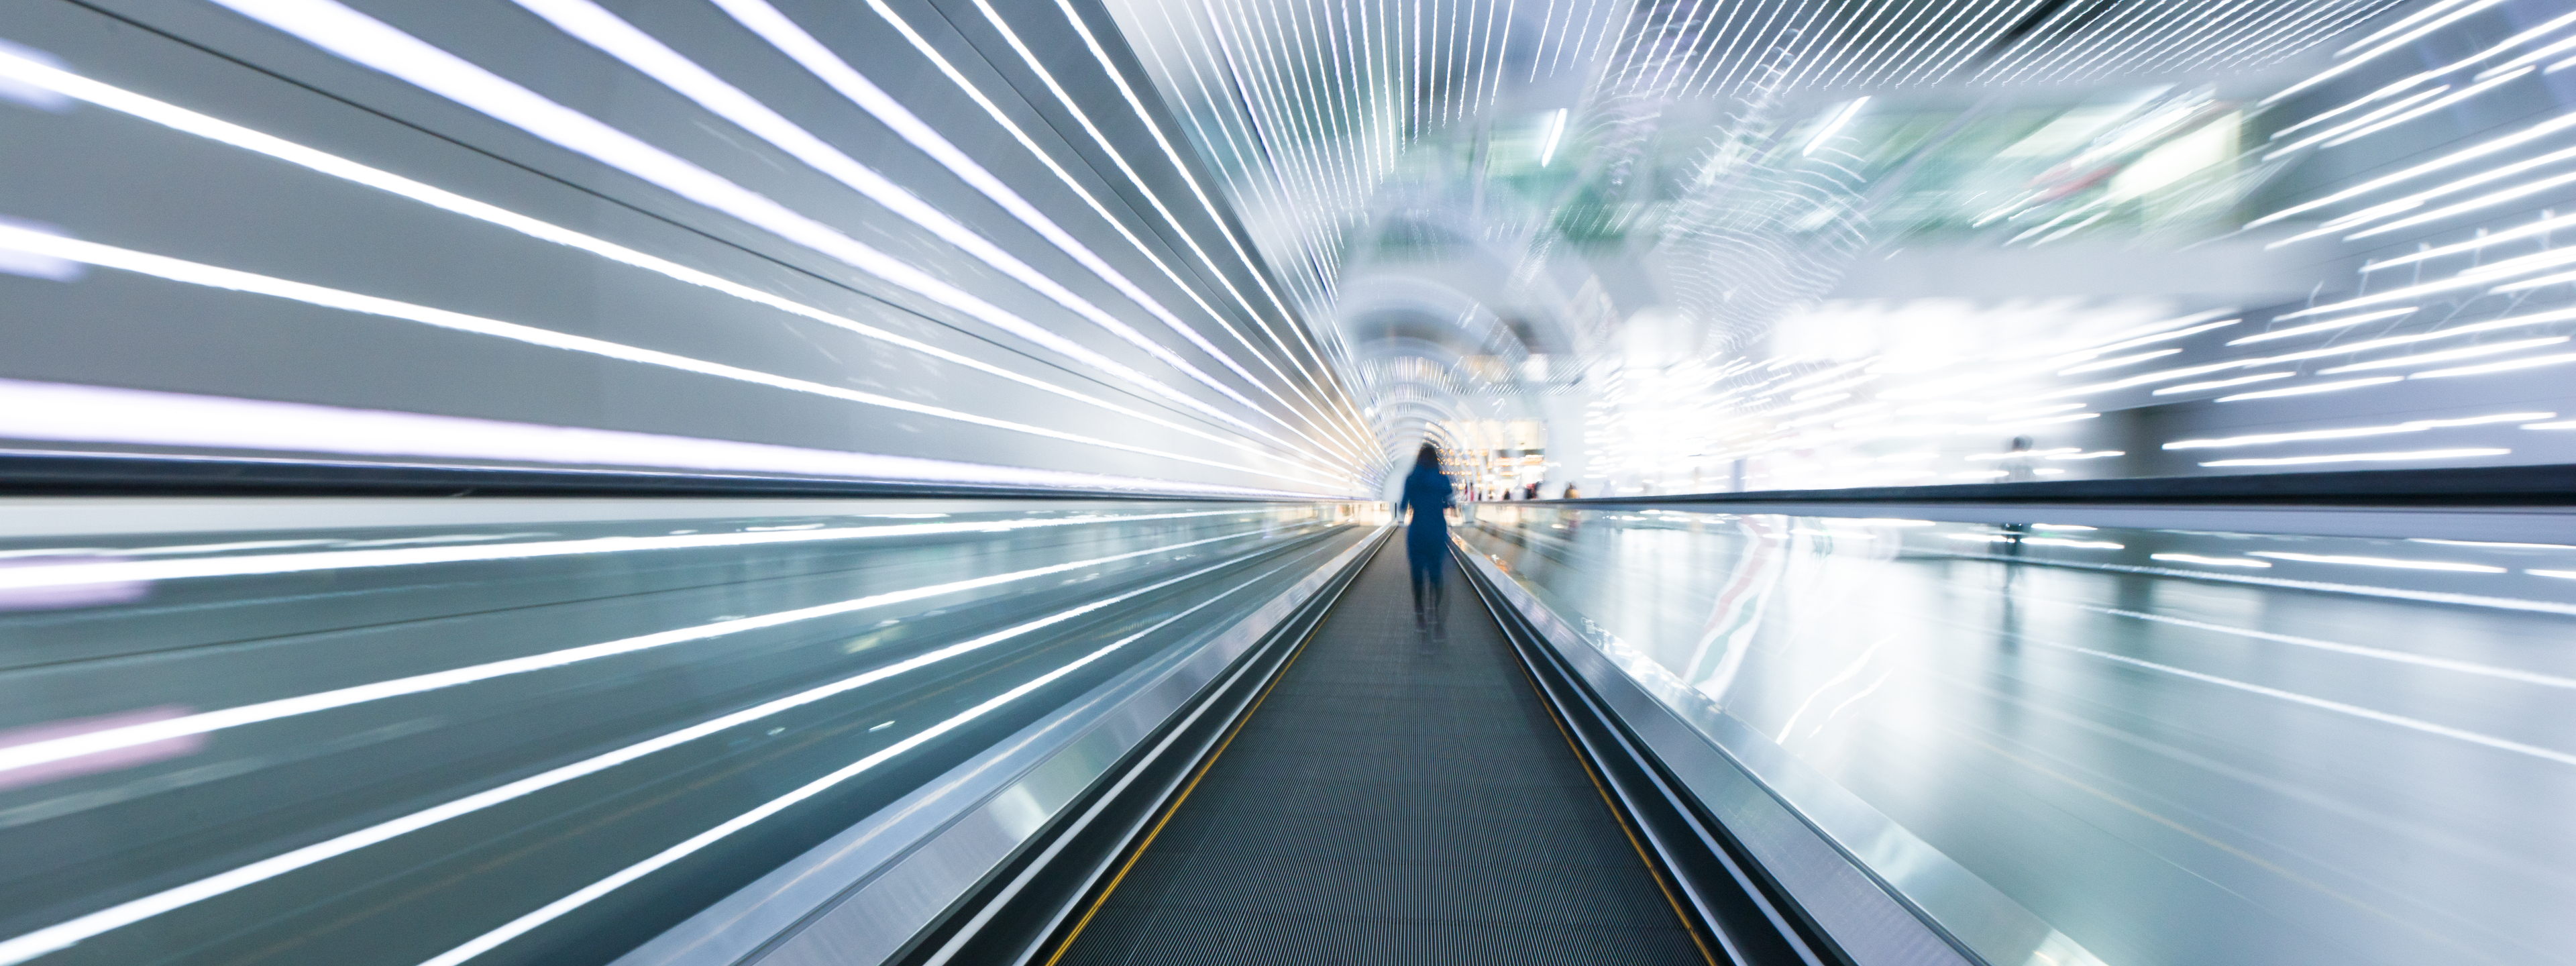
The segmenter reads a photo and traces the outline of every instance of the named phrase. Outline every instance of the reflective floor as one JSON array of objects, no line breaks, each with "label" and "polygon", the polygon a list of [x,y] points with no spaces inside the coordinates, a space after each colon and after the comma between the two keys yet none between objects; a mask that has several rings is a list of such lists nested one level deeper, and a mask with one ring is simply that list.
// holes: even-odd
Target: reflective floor
[{"label": "reflective floor", "polygon": [[1772,784],[1852,850],[1952,926],[1980,910],[1941,885],[1941,868],[1963,869],[2110,964],[2576,962],[2576,826],[2566,819],[2576,793],[2576,547],[1642,511],[1576,511],[1483,504],[1463,537],[1572,623],[1634,649],[1794,762]]},{"label": "reflective floor", "polygon": [[507,520],[375,528],[138,532],[115,500],[96,502],[89,535],[22,538],[0,547],[0,866],[0,962],[434,962],[493,945],[477,962],[602,963],[1106,681],[1184,652],[1371,532],[1338,507],[1151,503],[843,503],[795,517],[792,504],[663,517],[574,502]]}]

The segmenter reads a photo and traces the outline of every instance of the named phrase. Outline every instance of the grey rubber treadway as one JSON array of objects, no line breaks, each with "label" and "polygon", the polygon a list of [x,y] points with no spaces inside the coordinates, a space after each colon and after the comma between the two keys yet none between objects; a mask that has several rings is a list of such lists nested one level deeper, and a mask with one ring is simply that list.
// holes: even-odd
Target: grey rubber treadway
[{"label": "grey rubber treadway", "polygon": [[1509,646],[1450,561],[1445,643],[1414,631],[1403,547],[1399,540],[1378,554],[1298,658],[1063,954],[1065,966],[1201,963],[1352,964],[1686,964],[1705,960],[1508,651]]}]

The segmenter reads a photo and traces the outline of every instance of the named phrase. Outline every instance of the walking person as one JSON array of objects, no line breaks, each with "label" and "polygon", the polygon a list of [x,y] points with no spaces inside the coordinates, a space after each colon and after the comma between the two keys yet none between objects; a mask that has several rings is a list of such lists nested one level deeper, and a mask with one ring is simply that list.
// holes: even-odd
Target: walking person
[{"label": "walking person", "polygon": [[1448,541],[1445,512],[1453,503],[1454,485],[1440,470],[1438,449],[1426,441],[1418,451],[1416,463],[1404,482],[1402,496],[1395,513],[1400,517],[1409,509],[1412,515],[1405,535],[1417,629],[1428,628],[1444,636],[1445,567]]}]

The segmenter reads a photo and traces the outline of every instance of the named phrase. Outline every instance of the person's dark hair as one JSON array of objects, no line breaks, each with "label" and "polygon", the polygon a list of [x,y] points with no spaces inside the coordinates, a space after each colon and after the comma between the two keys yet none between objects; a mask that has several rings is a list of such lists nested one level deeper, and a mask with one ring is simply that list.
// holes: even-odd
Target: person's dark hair
[{"label": "person's dark hair", "polygon": [[1436,446],[1429,442],[1424,442],[1419,449],[1414,469],[1417,473],[1426,469],[1437,472],[1440,460],[1439,452]]}]

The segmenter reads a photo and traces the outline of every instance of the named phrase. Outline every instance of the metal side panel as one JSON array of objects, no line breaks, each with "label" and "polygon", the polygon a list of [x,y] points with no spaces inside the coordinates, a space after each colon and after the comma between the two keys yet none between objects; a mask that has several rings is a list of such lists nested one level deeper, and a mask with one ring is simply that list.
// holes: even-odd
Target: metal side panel
[{"label": "metal side panel", "polygon": [[755,962],[771,966],[868,966],[895,955],[1134,748],[1200,695],[1204,688],[1378,543],[1365,536],[1216,637],[1127,671],[616,960],[613,966],[724,966]]},{"label": "metal side panel", "polygon": [[1858,966],[1957,966],[1981,962],[1999,966],[2072,966],[2100,961],[2024,908],[1847,791],[1815,772],[1613,637],[1577,629],[1479,553],[1459,554],[1502,596],[1718,823]]}]

